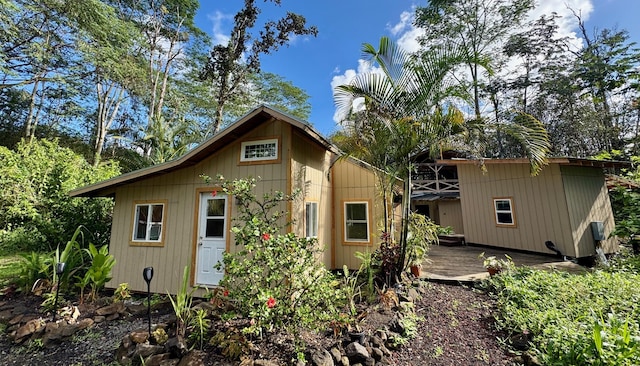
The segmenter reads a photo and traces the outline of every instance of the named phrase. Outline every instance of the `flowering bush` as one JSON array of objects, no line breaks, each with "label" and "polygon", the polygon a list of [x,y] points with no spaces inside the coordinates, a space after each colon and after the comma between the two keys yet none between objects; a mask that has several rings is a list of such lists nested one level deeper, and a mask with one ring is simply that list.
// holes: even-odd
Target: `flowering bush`
[{"label": "flowering bush", "polygon": [[[234,253],[225,253],[223,261],[225,272],[225,276],[220,285],[227,289],[229,298],[237,303],[239,312],[251,319],[251,326],[245,331],[257,334],[262,334],[275,328],[300,326],[314,328],[334,319],[338,314],[336,302],[340,301],[341,296],[337,288],[338,282],[330,272],[318,261],[320,250],[316,239],[301,238],[292,233],[281,234],[281,230],[290,224],[286,221],[285,203],[294,199],[295,195],[286,195],[280,192],[267,193],[258,200],[254,193],[256,179],[243,179],[228,181],[219,175],[216,182],[226,194],[233,196],[238,205],[233,230],[238,251]],[[205,177],[206,181],[211,182],[210,178]]]}]

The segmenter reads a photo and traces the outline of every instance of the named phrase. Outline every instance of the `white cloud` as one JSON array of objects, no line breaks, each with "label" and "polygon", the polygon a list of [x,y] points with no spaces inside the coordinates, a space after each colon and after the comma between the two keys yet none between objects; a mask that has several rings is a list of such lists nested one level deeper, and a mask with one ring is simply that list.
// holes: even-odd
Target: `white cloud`
[{"label": "white cloud", "polygon": [[219,11],[215,11],[215,13],[207,15],[207,18],[211,21],[213,25],[212,30],[212,40],[214,45],[224,44],[225,45],[229,42],[230,36],[224,32],[223,27],[225,22],[233,20],[233,16],[230,14],[225,14]]},{"label": "white cloud", "polygon": [[390,25],[386,28],[388,28],[392,35],[396,36],[404,31],[408,28],[413,28],[413,18],[414,10],[410,11],[405,11],[400,14],[400,22],[394,25]]},{"label": "white cloud", "polygon": [[580,35],[576,33],[578,29],[578,21],[572,11],[581,16],[582,20],[586,22],[588,20],[594,9],[592,0],[566,0],[562,1],[554,0],[538,0],[535,7],[529,15],[529,20],[533,20],[537,19],[544,14],[548,15],[554,12],[560,16],[556,21],[558,28],[558,38],[567,37],[573,48],[578,49],[584,45]]},{"label": "white cloud", "polygon": [[[332,91],[339,85],[344,85],[348,84],[358,75],[368,73],[382,73],[382,71],[379,67],[375,67],[369,62],[365,60],[361,59],[358,61],[358,65],[357,70],[350,69],[346,70],[343,74],[339,75],[335,75],[332,79],[331,83],[331,87]],[[353,104],[355,110],[360,110],[364,107],[363,100],[360,98],[353,101],[355,102]],[[334,113],[333,119],[336,123],[340,123],[343,119],[344,116],[340,115],[337,110]],[[339,67],[336,67],[336,70],[339,70]]]}]

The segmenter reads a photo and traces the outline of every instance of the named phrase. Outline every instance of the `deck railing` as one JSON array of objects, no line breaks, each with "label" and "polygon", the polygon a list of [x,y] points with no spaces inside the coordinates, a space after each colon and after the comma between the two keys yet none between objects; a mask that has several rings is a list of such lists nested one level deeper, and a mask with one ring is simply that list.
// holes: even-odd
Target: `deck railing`
[{"label": "deck railing", "polygon": [[431,163],[420,163],[416,165],[416,171],[412,176],[413,190],[414,192],[447,193],[460,193],[459,182],[457,178],[457,171],[455,167]]}]

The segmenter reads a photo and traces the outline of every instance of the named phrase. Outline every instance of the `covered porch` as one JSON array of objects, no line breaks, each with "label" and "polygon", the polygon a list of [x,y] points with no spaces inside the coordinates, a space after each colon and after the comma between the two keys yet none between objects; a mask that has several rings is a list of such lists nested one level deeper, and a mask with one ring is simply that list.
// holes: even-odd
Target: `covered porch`
[{"label": "covered porch", "polygon": [[429,280],[449,282],[471,282],[486,279],[489,275],[483,265],[483,261],[479,256],[484,252],[486,256],[495,256],[499,259],[506,259],[505,254],[510,256],[517,266],[530,266],[536,268],[550,269],[555,268],[577,273],[585,271],[585,267],[562,259],[552,255],[526,253],[507,249],[475,246],[451,246],[435,245],[430,248],[428,257],[431,262],[423,264],[421,277]]}]

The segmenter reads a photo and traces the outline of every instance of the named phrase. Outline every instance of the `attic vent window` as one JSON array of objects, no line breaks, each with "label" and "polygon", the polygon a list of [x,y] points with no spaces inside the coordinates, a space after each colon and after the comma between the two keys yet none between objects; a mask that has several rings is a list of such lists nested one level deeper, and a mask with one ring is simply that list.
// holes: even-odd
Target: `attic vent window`
[{"label": "attic vent window", "polygon": [[278,157],[278,139],[269,139],[267,140],[262,140],[243,142],[241,145],[241,155],[240,162],[246,162],[257,161],[276,160]]},{"label": "attic vent window", "polygon": [[513,207],[513,203],[511,198],[494,198],[493,200],[494,202],[495,218],[497,226],[514,226],[516,225]]}]

